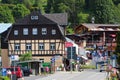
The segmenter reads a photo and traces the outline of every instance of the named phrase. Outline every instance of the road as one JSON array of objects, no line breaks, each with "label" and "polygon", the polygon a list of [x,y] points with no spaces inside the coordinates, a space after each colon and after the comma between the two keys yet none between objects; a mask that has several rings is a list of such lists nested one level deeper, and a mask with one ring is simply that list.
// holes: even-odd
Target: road
[{"label": "road", "polygon": [[73,73],[69,72],[56,72],[55,74],[51,74],[46,76],[37,76],[25,77],[25,79],[23,80],[105,80],[106,76],[106,72],[100,72],[97,70],[84,70],[86,71],[78,72],[71,72]]}]

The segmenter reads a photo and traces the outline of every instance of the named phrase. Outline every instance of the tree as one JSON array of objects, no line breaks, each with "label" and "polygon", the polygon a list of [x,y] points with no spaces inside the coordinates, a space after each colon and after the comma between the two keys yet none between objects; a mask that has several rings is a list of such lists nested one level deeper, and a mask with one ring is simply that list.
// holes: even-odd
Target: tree
[{"label": "tree", "polygon": [[117,56],[117,62],[120,66],[120,30],[117,34],[116,43],[117,45],[115,49],[115,52],[114,52]]},{"label": "tree", "polygon": [[0,2],[7,4],[5,3],[10,4],[14,2],[14,0],[3,0]]},{"label": "tree", "polygon": [[115,24],[118,23],[116,24],[120,23],[120,14],[119,16],[120,12],[120,8],[118,4],[117,8],[115,5],[114,7],[114,9],[113,16],[114,14],[113,21]]},{"label": "tree", "polygon": [[29,9],[28,9],[22,4],[18,4],[14,7],[12,12],[15,20],[20,19],[29,14],[30,13]]},{"label": "tree", "polygon": [[73,29],[69,26],[67,26],[67,28],[66,33],[69,34],[73,34],[74,33]]},{"label": "tree", "polygon": [[78,19],[80,18],[77,18],[79,13],[82,11],[85,5],[85,0],[48,0],[46,10],[47,13],[56,13],[67,12],[69,16],[69,21],[71,24],[71,26],[76,26],[74,25],[79,24],[79,20]]},{"label": "tree", "polygon": [[116,4],[114,5],[118,5],[120,2],[120,0],[114,0],[112,1]]},{"label": "tree", "polygon": [[113,23],[114,19],[113,21],[114,17],[114,14],[113,16],[114,10],[114,5],[112,1],[113,0],[95,0],[94,4],[95,6],[94,5],[94,10],[95,22],[98,23]]},{"label": "tree", "polygon": [[81,23],[85,23],[89,21],[88,20],[89,14],[80,12],[77,16],[78,16],[78,20],[80,21],[77,22]]},{"label": "tree", "polygon": [[45,9],[44,11],[46,4],[47,6],[47,0],[35,0],[33,7],[37,8],[37,9],[41,10],[41,13],[45,13]]},{"label": "tree", "polygon": [[19,60],[21,61],[32,60],[32,54],[33,53],[29,52],[21,55]]},{"label": "tree", "polygon": [[11,10],[6,6],[2,6],[4,5],[0,6],[0,22],[3,23],[3,22],[6,23],[14,22],[14,20]]},{"label": "tree", "polygon": [[23,4],[29,9],[31,9],[34,2],[33,1],[35,0],[30,1],[32,0],[23,0]]}]

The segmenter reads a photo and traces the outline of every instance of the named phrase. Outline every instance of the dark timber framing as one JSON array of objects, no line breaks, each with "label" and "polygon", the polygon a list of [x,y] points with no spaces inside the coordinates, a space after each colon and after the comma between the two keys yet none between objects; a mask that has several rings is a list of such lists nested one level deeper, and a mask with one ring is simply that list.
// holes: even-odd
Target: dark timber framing
[{"label": "dark timber framing", "polygon": [[[19,20],[15,23],[14,23],[9,31],[7,36],[6,39],[8,40],[9,52],[9,56],[13,54],[13,55],[17,55],[21,56],[19,55],[24,54],[29,51],[26,50],[26,45],[27,43],[31,43],[31,48],[33,49],[29,50],[32,52],[32,56],[49,56],[60,55],[62,56],[64,54],[65,50],[65,46],[64,42],[65,42],[64,34],[65,36],[64,32],[66,31],[60,31],[63,29],[59,29],[63,27],[59,25],[55,22],[49,19],[43,15],[36,11],[34,12],[33,12],[29,15],[25,16],[23,19]],[[39,43],[44,43],[44,45],[45,49],[43,50],[39,50]],[[28,35],[23,35],[23,28],[28,28]],[[42,35],[42,28],[46,28],[47,29],[47,33],[46,35]],[[33,35],[32,33],[33,28],[37,28],[37,35]],[[20,48],[19,50],[15,50],[15,44],[18,43],[20,44]],[[55,48],[54,50],[50,50],[50,43],[54,43]],[[36,20],[31,20],[31,16],[37,16],[38,16],[38,20],[37,17],[36,18]],[[56,31],[55,35],[52,35],[52,31],[53,29],[56,30]],[[17,30],[18,31],[18,35],[14,35],[14,30]]]}]

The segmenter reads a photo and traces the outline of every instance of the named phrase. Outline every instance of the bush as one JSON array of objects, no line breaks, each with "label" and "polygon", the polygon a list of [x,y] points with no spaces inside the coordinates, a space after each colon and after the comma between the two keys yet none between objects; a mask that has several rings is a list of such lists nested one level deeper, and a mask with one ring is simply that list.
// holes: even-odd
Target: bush
[{"label": "bush", "polygon": [[91,65],[83,65],[82,68],[85,69],[95,69],[95,66]]},{"label": "bush", "polygon": [[2,77],[4,76],[0,76],[0,80],[11,80],[6,76]]}]

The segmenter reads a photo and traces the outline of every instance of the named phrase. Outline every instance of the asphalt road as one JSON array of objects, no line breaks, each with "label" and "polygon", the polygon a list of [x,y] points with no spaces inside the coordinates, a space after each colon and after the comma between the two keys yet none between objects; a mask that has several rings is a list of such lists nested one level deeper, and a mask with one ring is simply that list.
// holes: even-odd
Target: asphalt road
[{"label": "asphalt road", "polygon": [[105,80],[106,76],[106,72],[99,72],[99,70],[84,70],[86,71],[78,72],[71,72],[73,73],[69,72],[56,72],[55,74],[51,74],[46,76],[35,76],[25,77],[24,80]]}]

